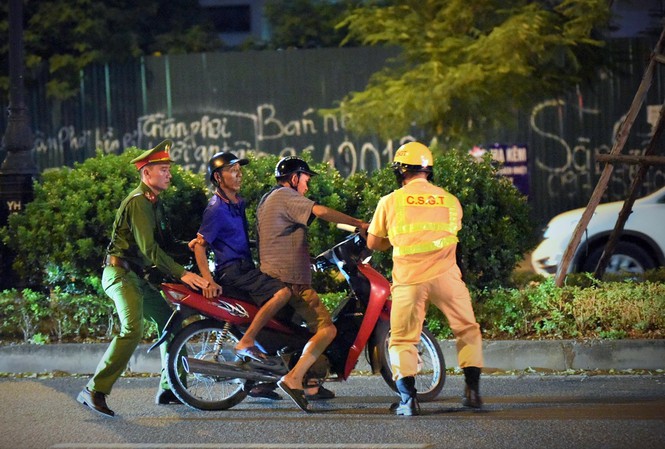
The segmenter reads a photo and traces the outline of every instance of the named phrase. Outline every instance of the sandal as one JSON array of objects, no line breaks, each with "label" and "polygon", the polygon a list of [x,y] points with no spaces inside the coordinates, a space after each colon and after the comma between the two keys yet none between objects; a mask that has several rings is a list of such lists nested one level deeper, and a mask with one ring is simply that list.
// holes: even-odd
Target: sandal
[{"label": "sandal", "polygon": [[305,397],[304,390],[292,388],[288,387],[284,381],[281,378],[277,383],[278,387],[293,400],[296,405],[302,410],[306,412],[310,412],[309,405]]}]

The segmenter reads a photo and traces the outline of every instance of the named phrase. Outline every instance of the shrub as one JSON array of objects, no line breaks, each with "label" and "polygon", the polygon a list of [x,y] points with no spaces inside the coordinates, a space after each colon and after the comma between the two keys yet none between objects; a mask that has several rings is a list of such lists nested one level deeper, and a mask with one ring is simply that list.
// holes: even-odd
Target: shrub
[{"label": "shrub", "polygon": [[11,289],[0,292],[0,334],[12,338],[22,337],[24,342],[28,342],[37,334],[44,329],[44,322],[48,317],[48,301],[46,297],[38,292],[29,289],[25,289],[19,292],[15,289]]},{"label": "shrub", "polygon": [[[51,342],[98,340],[109,339],[117,328],[114,303],[105,295],[74,293],[66,292],[56,285],[49,295],[29,289],[18,290],[12,289],[0,292],[0,336],[6,339],[41,344]],[[155,336],[157,330],[153,322],[144,329],[144,338],[149,339]]]},{"label": "shrub", "polygon": [[534,248],[536,243],[535,225],[530,217],[530,209],[526,199],[512,184],[509,179],[497,174],[497,168],[488,153],[481,162],[476,162],[463,151],[451,150],[436,159],[435,182],[458,197],[464,211],[463,226],[459,234],[458,254],[465,280],[472,289],[496,288],[511,285],[511,275],[525,253]]},{"label": "shrub", "polygon": [[[140,152],[134,147],[118,156],[99,154],[71,168],[65,167],[45,172],[41,181],[34,184],[34,200],[27,205],[23,213],[10,216],[7,227],[0,230],[0,237],[17,255],[12,267],[23,278],[27,285],[50,288],[58,286],[65,292],[100,293],[99,280],[102,260],[110,238],[111,230],[117,209],[123,199],[139,182],[137,171],[129,161]],[[174,232],[179,238],[188,239],[195,235],[199,222],[191,218],[200,216],[207,200],[202,177],[186,171],[178,166],[173,166],[171,186],[163,195],[164,203]]]},{"label": "shrub", "polygon": [[59,287],[55,287],[50,293],[50,332],[54,339],[59,342],[72,339],[83,340],[90,338],[96,339],[101,337],[110,338],[116,326],[114,303],[104,294],[80,294],[63,291]]},{"label": "shrub", "polygon": [[569,285],[559,288],[555,286],[553,278],[540,283],[535,283],[522,289],[499,289],[483,292],[484,299],[476,305],[477,318],[487,337],[492,338],[645,338],[662,338],[665,327],[665,284],[658,282],[629,280],[605,282],[594,280],[587,286]]}]

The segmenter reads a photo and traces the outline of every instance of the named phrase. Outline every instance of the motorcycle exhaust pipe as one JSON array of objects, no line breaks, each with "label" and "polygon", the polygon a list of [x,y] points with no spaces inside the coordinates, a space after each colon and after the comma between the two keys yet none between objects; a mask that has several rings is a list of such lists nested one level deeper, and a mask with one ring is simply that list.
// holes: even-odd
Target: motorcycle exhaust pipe
[{"label": "motorcycle exhaust pipe", "polygon": [[261,382],[275,382],[279,380],[284,373],[273,373],[260,370],[256,370],[251,365],[251,361],[249,364],[239,365],[235,363],[221,362],[214,362],[188,357],[183,359],[183,363],[185,371],[191,374],[200,374],[234,379],[239,378]]}]

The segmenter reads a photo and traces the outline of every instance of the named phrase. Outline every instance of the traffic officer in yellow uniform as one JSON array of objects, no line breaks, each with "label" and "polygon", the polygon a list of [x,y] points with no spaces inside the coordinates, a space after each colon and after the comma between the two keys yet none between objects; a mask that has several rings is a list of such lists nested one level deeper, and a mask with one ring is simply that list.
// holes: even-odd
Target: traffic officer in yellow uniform
[{"label": "traffic officer in yellow uniform", "polygon": [[429,302],[438,307],[446,316],[456,340],[459,366],[463,368],[466,384],[463,405],[475,408],[483,406],[479,391],[480,372],[483,365],[481,333],[472,308],[470,296],[456,261],[457,233],[461,227],[462,209],[457,198],[443,189],[432,184],[433,160],[430,150],[420,142],[410,142],[400,147],[395,154],[393,166],[400,188],[380,199],[368,230],[367,247],[376,250],[388,250],[392,245],[393,251],[391,330],[389,350],[392,369],[401,400],[391,408],[398,415],[417,415],[420,411],[416,395],[415,378],[417,374],[418,354],[416,346],[419,341]]},{"label": "traffic officer in yellow uniform", "polygon": [[[160,335],[172,311],[157,288],[144,278],[146,269],[153,267],[166,274],[180,280],[191,287],[206,287],[208,282],[199,276],[186,270],[164,251],[175,242],[167,227],[163,207],[158,198],[159,194],[168,188],[171,180],[169,151],[173,142],[166,140],[131,161],[140,172],[141,183],[122,202],[116,214],[111,238],[104,264],[102,285],[107,295],[114,301],[120,324],[120,331],[111,342],[98,366],[94,375],[77,397],[77,401],[106,416],[114,416],[114,412],[106,405],[106,395],[110,394],[113,385],[126,368],[144,333],[144,318],[155,322]],[[169,388],[165,366],[166,345],[161,345],[162,375],[156,401],[159,405],[178,401]],[[184,242],[182,247],[185,251],[188,246]]]}]

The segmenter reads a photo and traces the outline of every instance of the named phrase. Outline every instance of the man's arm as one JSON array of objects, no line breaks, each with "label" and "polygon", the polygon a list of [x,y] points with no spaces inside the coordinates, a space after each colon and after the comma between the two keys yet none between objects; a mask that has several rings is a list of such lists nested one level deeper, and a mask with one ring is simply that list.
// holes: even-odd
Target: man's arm
[{"label": "man's arm", "polygon": [[196,262],[202,277],[210,284],[202,289],[206,298],[213,298],[222,294],[222,287],[216,283],[208,265],[207,250],[207,243],[199,233],[193,242],[195,242],[193,246]]},{"label": "man's arm", "polygon": [[385,251],[392,247],[389,239],[386,224],[387,222],[385,209],[386,197],[382,197],[378,203],[368,230],[367,239],[367,245],[369,249],[380,251]]},{"label": "man's arm", "polygon": [[139,249],[148,260],[164,273],[170,274],[183,282],[192,288],[204,288],[210,284],[198,275],[190,272],[171,258],[159,245],[154,238],[154,230],[156,225],[154,221],[151,209],[152,205],[147,206],[136,200],[131,202],[127,205],[134,239]]},{"label": "man's arm", "polygon": [[369,224],[331,208],[319,204],[315,204],[312,209],[312,213],[318,218],[322,219],[329,222],[346,224],[358,228],[363,231],[367,230]]},{"label": "man's arm", "polygon": [[379,237],[369,233],[367,235],[367,247],[373,250],[380,251],[385,251],[391,248],[391,244],[388,238]]}]

